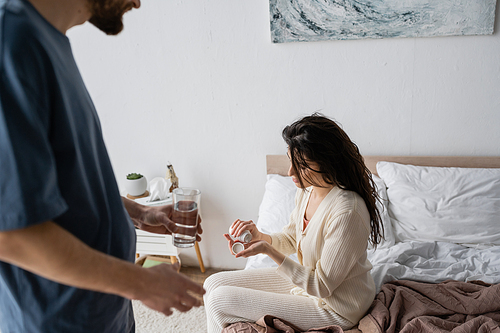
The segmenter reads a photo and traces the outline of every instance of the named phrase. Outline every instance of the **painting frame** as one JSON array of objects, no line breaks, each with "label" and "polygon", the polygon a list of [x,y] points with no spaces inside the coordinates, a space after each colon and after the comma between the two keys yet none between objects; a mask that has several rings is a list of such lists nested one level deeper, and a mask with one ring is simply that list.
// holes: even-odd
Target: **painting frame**
[{"label": "painting frame", "polygon": [[373,38],[401,38],[470,35],[484,35],[493,34],[497,0],[441,0],[437,1],[421,0],[269,0],[270,10],[271,38],[273,43],[300,42]]}]

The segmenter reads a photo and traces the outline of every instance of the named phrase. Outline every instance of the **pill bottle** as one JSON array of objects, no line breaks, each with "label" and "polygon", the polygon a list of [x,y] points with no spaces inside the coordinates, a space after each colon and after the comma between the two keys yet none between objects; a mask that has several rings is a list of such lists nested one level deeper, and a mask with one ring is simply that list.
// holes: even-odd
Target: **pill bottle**
[{"label": "pill bottle", "polygon": [[250,231],[247,230],[242,233],[239,237],[236,237],[231,234],[232,230],[230,226],[229,230],[229,234],[231,238],[235,241],[238,241],[243,243],[247,243],[251,241],[252,240],[252,236],[250,232]]},{"label": "pill bottle", "polygon": [[240,242],[237,241],[233,243],[232,248],[232,252],[235,254],[244,250],[244,244]]}]

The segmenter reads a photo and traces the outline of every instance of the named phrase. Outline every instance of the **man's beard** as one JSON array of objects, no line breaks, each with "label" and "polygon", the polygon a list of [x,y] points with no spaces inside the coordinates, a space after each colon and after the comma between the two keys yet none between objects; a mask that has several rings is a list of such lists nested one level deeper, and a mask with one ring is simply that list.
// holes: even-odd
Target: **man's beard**
[{"label": "man's beard", "polygon": [[122,0],[88,0],[88,3],[91,14],[89,21],[91,23],[104,32],[109,35],[116,35],[123,30],[123,25],[122,18],[124,13],[133,8],[133,4]]}]

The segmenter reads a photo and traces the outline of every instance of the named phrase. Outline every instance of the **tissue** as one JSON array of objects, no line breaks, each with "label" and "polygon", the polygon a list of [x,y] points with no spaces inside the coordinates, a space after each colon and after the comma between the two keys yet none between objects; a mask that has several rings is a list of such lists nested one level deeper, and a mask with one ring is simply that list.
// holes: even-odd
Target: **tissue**
[{"label": "tissue", "polygon": [[170,195],[169,189],[171,185],[170,181],[164,178],[160,177],[156,177],[150,181],[150,200],[148,201],[154,201],[163,200],[167,199]]}]

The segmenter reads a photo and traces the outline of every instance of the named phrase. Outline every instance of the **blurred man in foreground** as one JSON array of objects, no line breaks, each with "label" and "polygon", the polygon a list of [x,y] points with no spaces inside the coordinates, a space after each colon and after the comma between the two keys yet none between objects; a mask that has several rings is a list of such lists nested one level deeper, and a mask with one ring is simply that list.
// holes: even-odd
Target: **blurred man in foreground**
[{"label": "blurred man in foreground", "polygon": [[135,332],[131,300],[136,299],[153,309],[169,315],[174,308],[184,312],[200,304],[188,291],[201,295],[204,288],[176,272],[177,266],[161,265],[146,269],[133,264],[135,256],[135,225],[145,230],[163,233],[175,232],[175,226],[170,219],[171,207],[144,207],[120,196],[103,139],[97,114],[76,65],[66,33],[68,29],[88,21],[109,35],[117,34],[123,29],[122,16],[126,12],[141,5],[139,0],[0,0],[0,292],[0,331],[5,332],[98,332]]}]

